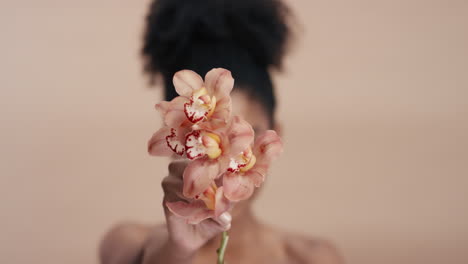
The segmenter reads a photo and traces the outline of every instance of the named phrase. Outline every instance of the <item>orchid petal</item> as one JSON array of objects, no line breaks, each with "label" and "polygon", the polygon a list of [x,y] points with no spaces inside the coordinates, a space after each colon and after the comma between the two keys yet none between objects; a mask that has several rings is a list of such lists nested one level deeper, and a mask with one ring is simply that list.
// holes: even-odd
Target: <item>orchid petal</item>
[{"label": "orchid petal", "polygon": [[185,151],[185,136],[188,131],[191,128],[183,126],[181,126],[176,129],[171,127],[170,131],[170,135],[166,136],[166,140],[168,147],[174,151],[172,152],[174,152],[179,155],[183,155]]},{"label": "orchid petal", "polygon": [[217,217],[218,217],[223,213],[229,210],[231,206],[231,204],[229,200],[225,197],[224,192],[224,187],[220,187],[216,190],[215,203],[215,207],[214,216]]},{"label": "orchid petal", "polygon": [[234,156],[240,153],[249,147],[252,143],[254,139],[254,131],[249,123],[240,117],[238,116],[234,116],[231,121],[231,123],[228,129],[227,134],[230,144],[230,149],[229,151],[230,155]]},{"label": "orchid petal", "polygon": [[156,108],[161,114],[165,124],[170,127],[177,127],[181,125],[187,119],[184,110],[184,104],[188,102],[189,99],[181,96],[177,96],[173,100],[169,102],[165,101],[156,104]]},{"label": "orchid petal", "polygon": [[272,160],[278,157],[283,150],[283,144],[281,139],[274,130],[267,130],[266,132],[257,138],[255,144],[254,149],[254,153],[257,157],[257,164],[270,164]]},{"label": "orchid petal", "polygon": [[194,90],[197,90],[203,87],[203,79],[198,74],[193,71],[189,70],[182,70],[175,73],[175,74],[173,78],[173,83],[177,93],[182,96],[189,97],[191,96]]},{"label": "orchid petal", "polygon": [[182,218],[186,219],[189,224],[197,224],[204,220],[208,218],[213,217],[213,211],[206,208],[204,201],[197,200],[189,203],[181,201],[173,202],[166,202],[167,207],[173,214]]},{"label": "orchid petal", "polygon": [[226,96],[218,99],[217,104],[215,110],[211,116],[210,118],[214,120],[222,122],[221,123],[221,125],[225,125],[228,121],[230,117],[232,110],[231,98],[230,96]]},{"label": "orchid petal", "polygon": [[247,199],[253,194],[254,188],[254,183],[250,177],[246,177],[241,173],[230,173],[228,172],[224,174],[223,178],[224,196],[231,201],[238,201]]},{"label": "orchid petal", "polygon": [[161,101],[161,102],[156,104],[155,107],[158,112],[160,112],[163,118],[170,107],[171,103],[170,101]]},{"label": "orchid petal", "polygon": [[229,95],[233,88],[234,84],[234,79],[233,79],[230,71],[222,68],[216,68],[209,71],[205,76],[205,82],[207,90],[212,94],[217,97],[218,100]]},{"label": "orchid petal", "polygon": [[218,176],[219,172],[219,165],[217,161],[205,157],[197,159],[189,163],[185,170],[183,175],[184,183],[183,192],[184,196],[188,198],[192,198],[206,190],[217,176]]},{"label": "orchid petal", "polygon": [[167,143],[166,138],[170,133],[170,128],[166,126],[164,126],[156,132],[155,132],[151,138],[148,143],[148,151],[150,155],[157,156],[169,156],[173,154],[173,151],[168,147]]},{"label": "orchid petal", "polygon": [[[252,181],[255,186],[256,187],[260,187],[264,181],[265,179],[266,173],[266,169],[265,171],[259,169],[258,166],[254,169],[248,170],[248,171],[244,173],[244,177],[249,177]],[[263,173],[264,171],[265,173]]]}]

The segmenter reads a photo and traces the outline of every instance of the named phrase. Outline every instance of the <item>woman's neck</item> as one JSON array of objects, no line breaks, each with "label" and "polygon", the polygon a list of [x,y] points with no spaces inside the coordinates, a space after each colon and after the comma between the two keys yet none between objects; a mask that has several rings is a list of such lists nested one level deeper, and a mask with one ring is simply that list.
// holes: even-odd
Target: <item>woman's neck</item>
[{"label": "woman's neck", "polygon": [[[269,227],[259,222],[249,206],[245,207],[241,206],[235,208],[232,213],[233,218],[231,229],[228,231],[229,235],[229,240],[225,257],[227,263],[283,263],[286,255],[283,242],[280,236]],[[216,251],[220,245],[221,239],[221,234],[207,243],[198,252],[198,263],[206,263],[213,262],[216,255]]]},{"label": "woman's neck", "polygon": [[[228,233],[231,234],[229,240],[229,251],[234,252],[242,252],[245,247],[251,246],[253,241],[257,239],[262,231],[260,227],[261,225],[251,210],[250,206],[246,207],[241,210],[234,210],[232,213],[233,218],[232,222],[232,226]],[[206,243],[201,250],[214,251],[219,247],[220,243],[220,236],[218,236]],[[239,207],[234,209],[240,209]]]}]

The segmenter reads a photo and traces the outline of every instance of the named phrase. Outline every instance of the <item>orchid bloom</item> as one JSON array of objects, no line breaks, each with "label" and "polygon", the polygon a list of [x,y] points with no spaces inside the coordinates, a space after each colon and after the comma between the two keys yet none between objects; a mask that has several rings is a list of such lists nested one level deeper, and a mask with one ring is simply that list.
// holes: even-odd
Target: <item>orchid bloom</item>
[{"label": "orchid bloom", "polygon": [[231,108],[231,102],[230,93],[233,89],[234,81],[229,70],[219,68],[215,68],[208,72],[205,77],[205,83],[199,75],[192,71],[188,70],[184,70],[177,72],[174,76],[173,81],[176,91],[180,96],[180,101],[186,101],[182,105],[177,101],[177,111],[181,110],[180,106],[183,106],[183,112],[188,120],[194,124],[203,121],[211,119],[211,120],[222,121],[225,125],[230,118]]},{"label": "orchid bloom", "polygon": [[169,210],[176,215],[184,219],[186,219],[187,223],[193,224],[197,224],[205,219],[215,217],[219,217],[223,213],[229,210],[231,206],[231,202],[224,196],[223,187],[219,187],[213,182],[204,192],[192,199],[188,202],[181,201],[173,202],[167,202],[166,204]]},{"label": "orchid bloom", "polygon": [[207,189],[214,180],[218,178],[227,168],[232,157],[237,156],[244,149],[251,145],[254,139],[254,132],[250,124],[240,117],[234,116],[226,128],[215,130],[195,130],[187,134],[185,146],[187,157],[192,160],[184,171],[184,187],[183,192],[184,196],[191,198],[195,197]]},{"label": "orchid bloom", "polygon": [[227,171],[222,175],[223,179],[224,194],[230,201],[236,201],[248,199],[253,193],[255,187],[260,187],[265,178],[271,162],[282,152],[283,146],[282,141],[275,131],[269,130],[256,139],[253,149],[253,151],[250,146],[237,156],[238,157],[231,158]]},{"label": "orchid bloom", "polygon": [[[148,151],[151,155],[160,156],[169,156],[175,153],[182,156],[186,151],[185,147],[186,134],[190,132],[194,124],[208,123],[203,126],[214,128],[221,127],[226,125],[230,117],[231,111],[231,102],[230,93],[234,84],[234,80],[231,75],[230,71],[221,68],[217,68],[208,72],[205,77],[205,83],[199,75],[192,71],[188,70],[183,70],[176,73],[173,79],[173,83],[179,96],[170,101],[164,101],[156,105],[156,109],[161,113],[165,126],[155,133],[148,143]],[[167,146],[171,151],[167,150]]]}]

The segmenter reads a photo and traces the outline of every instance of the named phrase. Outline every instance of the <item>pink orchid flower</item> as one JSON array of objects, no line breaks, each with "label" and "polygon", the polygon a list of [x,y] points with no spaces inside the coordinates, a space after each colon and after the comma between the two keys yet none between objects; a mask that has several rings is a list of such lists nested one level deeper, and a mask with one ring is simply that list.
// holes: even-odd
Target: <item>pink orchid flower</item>
[{"label": "pink orchid flower", "polygon": [[166,204],[169,210],[176,215],[184,219],[186,219],[187,223],[193,224],[197,224],[205,219],[215,217],[219,217],[223,213],[229,210],[232,203],[224,196],[223,187],[219,187],[213,182],[204,192],[192,199],[187,202],[180,201],[174,202],[167,202]]},{"label": "pink orchid flower", "polygon": [[250,124],[236,115],[225,128],[216,130],[209,130],[203,129],[199,130],[195,130],[187,134],[185,145],[187,157],[193,161],[189,163],[184,172],[184,185],[183,192],[184,196],[191,198],[195,197],[207,189],[214,180],[218,178],[228,168],[231,158],[235,157],[245,149],[251,145],[254,139],[254,132]]},{"label": "pink orchid flower", "polygon": [[148,144],[148,150],[151,155],[160,156],[168,156],[173,154],[167,150],[166,145],[176,154],[181,155],[185,154],[185,139],[187,133],[191,131],[194,124],[207,123],[203,126],[214,129],[226,125],[230,117],[231,111],[231,102],[230,93],[234,84],[234,80],[231,75],[230,71],[221,68],[217,68],[208,72],[205,77],[205,83],[199,75],[192,71],[188,70],[183,70],[176,73],[173,79],[173,83],[179,96],[170,101],[164,101],[156,105],[156,109],[161,113],[165,126],[155,133],[153,135]]},{"label": "pink orchid flower", "polygon": [[274,130],[269,130],[257,138],[252,151],[250,146],[236,157],[230,159],[229,167],[226,172],[222,175],[223,179],[224,194],[226,198],[232,201],[236,201],[248,199],[253,193],[255,187],[260,187],[264,180],[271,163],[283,150],[283,145],[281,139]]},{"label": "pink orchid flower", "polygon": [[209,120],[214,121],[220,121],[226,124],[230,117],[231,111],[231,102],[230,93],[233,89],[234,81],[230,71],[220,68],[216,68],[209,71],[205,76],[205,83],[200,75],[190,70],[182,70],[176,73],[173,78],[173,83],[176,91],[180,96],[176,97],[170,102],[162,102],[156,106],[161,111],[167,125],[175,127],[186,119],[195,124],[200,122]]}]

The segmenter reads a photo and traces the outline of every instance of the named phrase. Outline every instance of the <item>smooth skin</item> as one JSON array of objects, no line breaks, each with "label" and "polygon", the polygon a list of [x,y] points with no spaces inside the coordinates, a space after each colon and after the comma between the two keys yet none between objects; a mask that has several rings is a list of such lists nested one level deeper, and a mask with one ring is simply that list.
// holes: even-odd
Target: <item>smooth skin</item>
[{"label": "smooth skin", "polygon": [[[99,250],[100,263],[105,264],[199,264],[216,263],[216,250],[219,246],[222,231],[228,230],[231,234],[227,251],[225,257],[225,262],[231,264],[241,263],[246,264],[260,263],[277,264],[341,264],[345,262],[337,250],[331,243],[324,240],[309,238],[305,236],[285,232],[261,223],[254,215],[252,209],[252,201],[257,194],[258,189],[250,200],[239,202],[229,213],[222,214],[218,219],[208,219],[196,225],[191,225],[171,213],[164,204],[168,201],[185,200],[181,193],[183,184],[182,175],[187,162],[183,160],[173,160],[169,166],[169,175],[162,180],[162,187],[164,191],[163,207],[167,223],[158,225],[145,225],[137,223],[120,223],[109,230],[102,239]],[[256,134],[260,134],[269,128],[269,122],[262,105],[242,92],[233,92],[232,96],[233,106],[233,114],[243,116],[254,128]]]}]

